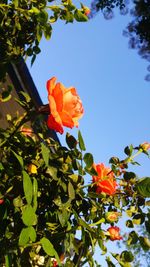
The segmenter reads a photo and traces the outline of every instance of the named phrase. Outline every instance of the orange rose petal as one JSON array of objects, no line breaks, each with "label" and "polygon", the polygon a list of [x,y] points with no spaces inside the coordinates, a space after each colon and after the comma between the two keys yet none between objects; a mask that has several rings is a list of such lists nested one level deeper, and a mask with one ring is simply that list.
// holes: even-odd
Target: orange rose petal
[{"label": "orange rose petal", "polygon": [[52,78],[48,80],[46,85],[48,92],[48,94],[52,94],[53,90],[55,87],[56,82],[57,78],[56,77],[52,77]]},{"label": "orange rose petal", "polygon": [[63,125],[67,127],[72,128],[74,127],[74,123],[71,117],[67,112],[63,111],[64,112],[60,113],[60,116],[62,120]]},{"label": "orange rose petal", "polygon": [[51,115],[49,115],[48,118],[47,124],[49,128],[58,132],[62,134],[64,131],[62,125],[56,121],[54,117]]},{"label": "orange rose petal", "polygon": [[63,105],[63,85],[61,83],[57,83],[54,90],[53,91],[53,96],[55,100],[57,108],[57,111],[60,112],[62,111]]},{"label": "orange rose petal", "polygon": [[116,191],[115,185],[114,182],[113,182],[109,180],[105,180],[101,181],[100,183],[98,183],[96,192],[97,191],[99,193],[103,192],[108,194],[111,195],[115,193]]}]

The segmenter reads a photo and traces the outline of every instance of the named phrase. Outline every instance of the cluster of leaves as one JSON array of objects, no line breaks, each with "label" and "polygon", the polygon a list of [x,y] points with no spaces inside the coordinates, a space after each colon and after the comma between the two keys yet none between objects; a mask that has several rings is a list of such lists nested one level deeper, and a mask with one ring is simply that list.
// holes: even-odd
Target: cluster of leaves
[{"label": "cluster of leaves", "polygon": [[114,1],[106,0],[94,0],[93,2],[92,0],[91,7],[91,16],[94,16],[97,12],[102,11],[103,14],[106,19],[109,19],[113,17],[113,12],[114,8],[119,8],[119,9],[121,13],[122,14],[126,14],[128,9],[127,8],[128,1],[124,0],[112,0]]},{"label": "cluster of leaves", "polygon": [[[133,48],[137,49],[140,56],[145,59],[149,61],[150,61],[150,35],[149,31],[150,25],[150,3],[149,1],[141,0],[139,1],[134,1],[134,7],[131,11],[131,16],[132,14],[133,19],[129,24],[124,32],[125,35],[128,36],[130,41],[129,42],[130,47]],[[150,74],[149,74],[144,78],[148,81],[150,81]],[[147,67],[148,71],[150,71],[150,66]]]},{"label": "cluster of leaves", "polygon": [[21,56],[25,57],[28,56],[32,56],[32,65],[37,54],[40,53],[40,49],[39,44],[42,37],[44,35],[46,39],[50,39],[52,31],[52,26],[50,25],[59,19],[66,21],[66,23],[73,22],[74,18],[77,21],[87,21],[88,19],[84,11],[84,7],[81,3],[81,8],[79,9],[73,4],[71,0],[62,0],[59,5],[55,3],[54,5],[52,1],[40,0],[42,1],[32,0],[31,1],[25,0],[12,0],[10,1],[4,0],[0,2],[0,61],[4,64],[17,59]]},{"label": "cluster of leaves", "polygon": [[[29,97],[23,93],[26,100],[19,103],[26,109],[26,113],[22,117],[12,118],[7,115],[7,119],[10,125],[8,129],[0,129],[0,153],[1,157],[0,170],[0,243],[1,248],[0,253],[0,262],[1,266],[53,266],[53,258],[55,258],[60,266],[73,267],[82,266],[87,263],[91,266],[100,266],[95,261],[93,257],[97,243],[104,255],[107,251],[106,243],[109,239],[107,228],[115,223],[108,221],[107,216],[108,212],[117,212],[121,215],[125,212],[131,217],[126,222],[126,226],[130,229],[136,224],[145,224],[146,231],[150,232],[150,211],[144,210],[145,204],[145,197],[150,197],[149,184],[150,186],[150,178],[144,178],[144,180],[138,180],[135,174],[126,170],[129,163],[136,164],[134,151],[148,153],[140,147],[134,148],[131,146],[124,150],[127,155],[125,159],[120,161],[117,157],[110,158],[112,169],[119,180],[119,186],[116,194],[111,196],[95,193],[95,189],[92,183],[86,184],[87,175],[98,175],[93,168],[94,160],[92,154],[86,152],[85,145],[80,130],[76,139],[68,133],[66,136],[67,147],[62,146],[52,139],[47,138],[47,128],[41,117],[33,108]],[[149,241],[146,236],[139,236],[133,229],[128,234],[127,241],[129,245],[139,243],[147,251],[150,247]],[[131,252],[126,250],[119,254],[111,254],[121,266],[131,266],[130,263],[134,258]],[[28,120],[33,121],[33,117],[37,117],[31,125],[35,132],[28,134],[24,125]],[[111,258],[106,256],[106,261],[108,266],[115,266]],[[36,128],[40,121],[43,126],[40,130]]]}]

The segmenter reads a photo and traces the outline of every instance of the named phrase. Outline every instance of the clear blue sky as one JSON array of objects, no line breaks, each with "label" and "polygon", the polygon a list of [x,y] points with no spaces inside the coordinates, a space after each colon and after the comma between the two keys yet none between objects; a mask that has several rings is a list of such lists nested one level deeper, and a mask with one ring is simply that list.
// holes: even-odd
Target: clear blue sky
[{"label": "clear blue sky", "polygon": [[[123,157],[123,148],[131,143],[135,146],[145,141],[150,142],[149,103],[150,101],[150,84],[143,79],[147,72],[146,70],[148,63],[139,56],[136,51],[128,48],[128,38],[123,37],[122,32],[125,28],[129,20],[128,16],[124,16],[116,15],[114,19],[110,20],[106,20],[99,14],[93,19],[86,23],[76,23],[66,25],[62,22],[58,22],[53,28],[53,34],[50,41],[42,41],[41,48],[42,50],[30,71],[42,99],[44,103],[48,103],[47,96],[47,92],[45,84],[48,79],[54,76],[67,87],[73,86],[77,88],[78,93],[82,100],[85,111],[84,117],[80,121],[80,129],[84,138],[88,152],[93,153],[96,163],[103,162],[107,165],[110,157],[115,156]],[[146,176],[150,176],[150,165],[149,160],[142,157],[140,161],[143,165],[136,168],[139,175]],[[77,130],[65,129],[70,133],[77,136]],[[65,134],[62,136],[58,134],[61,142],[64,143],[64,138]]]}]

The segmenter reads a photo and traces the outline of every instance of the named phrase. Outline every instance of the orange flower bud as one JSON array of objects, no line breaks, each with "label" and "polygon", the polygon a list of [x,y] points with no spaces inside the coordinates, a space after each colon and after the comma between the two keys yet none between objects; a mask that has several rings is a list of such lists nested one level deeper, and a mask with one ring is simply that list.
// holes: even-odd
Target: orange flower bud
[{"label": "orange flower bud", "polygon": [[4,199],[0,199],[0,205],[4,203]]},{"label": "orange flower bud", "polygon": [[105,193],[109,195],[111,195],[115,194],[116,190],[117,184],[115,180],[114,174],[110,168],[106,167],[104,167],[106,166],[102,163],[98,164],[94,164],[93,168],[94,167],[98,174],[98,176],[94,176],[92,177],[93,183],[96,183],[96,192],[99,193]]},{"label": "orange flower bud", "polygon": [[146,151],[150,149],[150,143],[146,142],[143,143],[139,146],[144,150]]},{"label": "orange flower bud", "polygon": [[109,234],[110,238],[111,241],[118,240],[124,239],[120,236],[120,235],[119,231],[120,233],[120,228],[116,226],[112,226],[107,229],[107,230]]},{"label": "orange flower bud", "polygon": [[37,169],[36,165],[33,164],[29,164],[28,168],[28,172],[30,172],[32,174],[36,174],[37,173]]},{"label": "orange flower bud", "polygon": [[107,212],[105,215],[105,217],[108,223],[109,221],[110,223],[118,221],[118,218],[120,214],[121,213],[117,212],[111,211],[113,212]]},{"label": "orange flower bud", "polygon": [[69,88],[63,87],[65,86],[61,83],[56,83],[56,77],[54,77],[47,81],[47,83],[48,97],[50,109],[50,114],[48,117],[48,121],[47,123],[49,128],[54,130],[62,134],[64,132],[63,127],[64,126],[71,128],[76,127],[74,126],[78,127],[78,120],[82,117],[84,112],[81,100],[77,93],[75,88],[71,87]]},{"label": "orange flower bud", "polygon": [[84,6],[83,10],[84,8],[84,13],[87,17],[91,12],[90,8]]},{"label": "orange flower bud", "polygon": [[21,130],[20,131],[26,136],[30,136],[31,137],[33,133],[32,129],[30,128],[25,127],[21,127]]}]

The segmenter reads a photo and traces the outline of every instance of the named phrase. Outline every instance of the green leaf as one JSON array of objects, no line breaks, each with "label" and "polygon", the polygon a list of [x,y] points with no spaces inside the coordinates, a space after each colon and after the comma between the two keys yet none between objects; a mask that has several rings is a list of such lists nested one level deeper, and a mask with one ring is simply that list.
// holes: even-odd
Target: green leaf
[{"label": "green leaf", "polygon": [[23,228],[20,234],[19,239],[19,246],[25,246],[29,241],[29,235],[28,228]]},{"label": "green leaf", "polygon": [[71,200],[75,199],[75,191],[73,186],[71,182],[69,182],[68,185],[68,191],[69,197]]},{"label": "green leaf", "polygon": [[128,238],[127,243],[129,246],[133,244],[136,244],[138,241],[138,236],[136,232],[135,231],[131,231],[129,234]]},{"label": "green leaf", "polygon": [[134,226],[132,220],[127,220],[126,222],[126,226],[129,228],[133,228]]},{"label": "green leaf", "polygon": [[91,168],[94,162],[93,155],[90,153],[85,153],[84,157],[83,158],[84,161],[86,165],[86,168]]},{"label": "green leaf", "polygon": [[33,191],[32,182],[30,177],[26,171],[22,171],[23,177],[23,187],[26,200],[29,205],[31,204],[33,195]]},{"label": "green leaf", "polygon": [[48,40],[51,38],[52,32],[52,28],[50,24],[46,24],[44,28],[44,35],[47,41]]},{"label": "green leaf", "polygon": [[74,17],[76,20],[76,21],[80,22],[84,22],[88,21],[88,17],[81,11],[77,9],[76,9],[74,13]]},{"label": "green leaf", "polygon": [[26,92],[22,91],[21,90],[20,94],[23,95],[24,98],[27,103],[29,103],[31,100],[31,98]]},{"label": "green leaf", "polygon": [[33,242],[37,241],[36,240],[36,233],[35,229],[31,226],[30,227],[24,228],[22,230],[19,237],[19,246],[25,246],[29,241],[30,240]]},{"label": "green leaf", "polygon": [[52,256],[50,257],[55,257],[59,265],[62,266],[58,255],[56,251],[53,246],[53,245],[47,238],[43,237],[40,241],[43,249],[47,255]]},{"label": "green leaf", "polygon": [[22,168],[24,167],[24,165],[23,158],[12,150],[11,149],[12,152],[19,162]]},{"label": "green leaf", "polygon": [[32,66],[36,58],[36,57],[35,53],[32,57],[31,62],[31,66]]},{"label": "green leaf", "polygon": [[44,160],[46,166],[48,167],[49,165],[49,159],[50,151],[48,147],[43,143],[41,143],[41,148],[42,156]]},{"label": "green leaf", "polygon": [[88,231],[93,232],[93,230],[85,221],[80,218],[78,222],[80,226],[81,226],[87,229]]},{"label": "green leaf", "polygon": [[40,43],[42,36],[42,30],[40,26],[38,24],[36,28],[37,31],[36,36],[38,43]]},{"label": "green leaf", "polygon": [[98,175],[96,171],[93,167],[89,168],[85,167],[85,171],[89,174],[93,176],[97,176]]},{"label": "green leaf", "polygon": [[34,242],[36,241],[36,232],[33,226],[29,226],[31,227],[28,227],[28,231],[29,235],[31,241]]},{"label": "green leaf", "polygon": [[79,129],[78,134],[79,146],[81,150],[85,151],[86,150],[83,138]]},{"label": "green leaf", "polygon": [[34,211],[36,211],[38,203],[37,204],[38,190],[38,186],[37,179],[33,178],[33,207]]},{"label": "green leaf", "polygon": [[125,147],[124,151],[126,155],[131,156],[133,151],[133,146],[131,145],[126,147]]},{"label": "green leaf", "polygon": [[31,226],[36,224],[37,222],[37,217],[34,210],[31,205],[28,205],[28,207],[27,205],[23,211],[22,216],[23,223],[27,226]]},{"label": "green leaf", "polygon": [[139,238],[140,244],[142,247],[144,251],[148,251],[150,248],[150,240],[146,237],[140,236]]},{"label": "green leaf", "polygon": [[136,178],[136,174],[133,172],[125,172],[124,175],[123,175],[125,180],[128,181],[128,180]]},{"label": "green leaf", "polygon": [[70,215],[70,213],[66,210],[68,209],[63,209],[61,213],[61,210],[59,213],[58,211],[58,216],[61,226],[64,227],[67,225]]},{"label": "green leaf", "polygon": [[115,267],[117,265],[113,264],[113,263],[110,258],[111,257],[106,257],[106,260],[108,267]]},{"label": "green leaf", "polygon": [[134,259],[134,257],[131,251],[128,251],[126,250],[122,252],[121,255],[120,254],[122,260],[126,262],[132,262]]},{"label": "green leaf", "polygon": [[70,149],[74,149],[75,148],[77,144],[77,140],[71,135],[68,133],[66,135],[66,142],[68,146]]},{"label": "green leaf", "polygon": [[57,168],[53,167],[54,166],[49,166],[46,171],[46,173],[48,173],[54,180],[58,180],[57,173]]},{"label": "green leaf", "polygon": [[150,197],[150,177],[146,177],[140,180],[139,181],[136,185],[136,188],[139,194],[143,197]]}]

